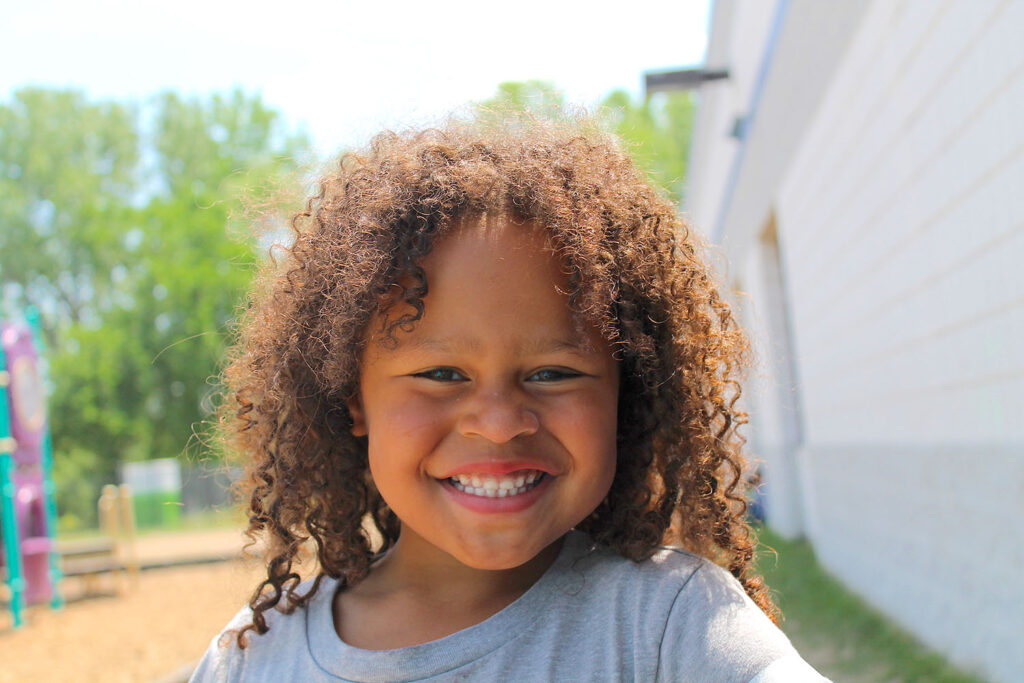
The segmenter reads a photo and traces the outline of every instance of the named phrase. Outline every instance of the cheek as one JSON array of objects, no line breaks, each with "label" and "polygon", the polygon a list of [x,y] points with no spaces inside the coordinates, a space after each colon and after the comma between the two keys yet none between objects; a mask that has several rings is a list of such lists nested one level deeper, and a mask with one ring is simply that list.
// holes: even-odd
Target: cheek
[{"label": "cheek", "polygon": [[602,392],[598,395],[585,396],[553,414],[553,418],[557,421],[556,429],[560,438],[579,461],[579,466],[586,466],[594,471],[606,473],[609,484],[613,476],[617,452],[617,401],[614,393],[610,396]]},{"label": "cheek", "polygon": [[378,446],[398,447],[402,444],[417,443],[424,439],[430,439],[446,426],[449,410],[445,405],[425,397],[393,394],[376,396],[367,402],[367,425],[371,450]]}]

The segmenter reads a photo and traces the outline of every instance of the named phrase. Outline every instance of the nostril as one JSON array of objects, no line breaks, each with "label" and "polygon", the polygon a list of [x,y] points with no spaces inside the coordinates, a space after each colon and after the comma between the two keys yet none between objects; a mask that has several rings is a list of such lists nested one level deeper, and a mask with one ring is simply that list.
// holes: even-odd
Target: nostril
[{"label": "nostril", "polygon": [[498,403],[490,402],[484,405],[469,406],[458,422],[458,429],[464,435],[477,435],[497,443],[503,443],[519,436],[533,434],[540,428],[540,421],[537,414],[524,406],[507,401]]}]

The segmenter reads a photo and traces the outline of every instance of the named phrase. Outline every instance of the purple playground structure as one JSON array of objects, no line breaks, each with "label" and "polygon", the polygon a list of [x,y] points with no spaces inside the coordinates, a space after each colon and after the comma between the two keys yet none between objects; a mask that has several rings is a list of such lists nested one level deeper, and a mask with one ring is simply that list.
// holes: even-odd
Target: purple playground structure
[{"label": "purple playground structure", "polygon": [[0,573],[8,587],[10,608],[15,628],[22,626],[24,605],[49,601],[53,608],[61,607],[61,599],[57,588],[60,576],[59,563],[54,541],[56,515],[50,442],[46,416],[44,383],[37,360],[38,315],[30,310],[27,324],[0,322],[0,542]]}]

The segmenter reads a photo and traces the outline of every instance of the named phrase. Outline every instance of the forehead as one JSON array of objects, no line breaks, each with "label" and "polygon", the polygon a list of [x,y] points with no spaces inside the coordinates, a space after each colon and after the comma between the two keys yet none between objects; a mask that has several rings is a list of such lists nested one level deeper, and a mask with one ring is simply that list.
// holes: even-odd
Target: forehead
[{"label": "forehead", "polygon": [[512,277],[517,274],[536,277],[542,275],[556,285],[566,280],[566,274],[548,233],[542,225],[532,221],[517,221],[500,214],[485,214],[477,218],[465,218],[457,221],[438,240],[431,252],[421,264],[434,283],[461,278],[475,278],[481,281]]},{"label": "forehead", "polygon": [[[395,331],[396,350],[426,350],[456,347],[468,350],[486,345],[518,349],[524,353],[543,349],[604,347],[591,324],[570,311],[567,270],[543,226],[530,222],[519,222],[500,216],[484,216],[478,219],[458,222],[438,240],[430,254],[422,262],[428,285],[422,318],[408,329]],[[388,318],[392,320],[413,308],[399,304],[388,309]]]}]

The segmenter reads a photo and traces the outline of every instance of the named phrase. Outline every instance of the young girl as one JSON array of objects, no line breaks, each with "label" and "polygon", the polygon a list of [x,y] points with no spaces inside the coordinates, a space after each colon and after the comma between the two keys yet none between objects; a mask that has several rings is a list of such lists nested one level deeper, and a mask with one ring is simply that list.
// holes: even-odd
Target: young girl
[{"label": "young girl", "polygon": [[[269,265],[246,318],[226,375],[233,398],[226,420],[235,447],[249,455],[250,533],[266,540],[267,574],[249,604],[211,645],[193,680],[411,681],[426,680],[624,680],[769,681],[820,680],[772,623],[776,613],[763,582],[750,571],[754,542],[744,518],[737,375],[745,343],[674,207],[648,183],[614,142],[585,124],[543,124],[518,120],[506,124],[453,123],[441,130],[378,136],[364,153],[347,155],[295,221],[296,239],[283,263]],[[318,567],[314,580],[302,582],[296,570],[301,546],[314,545]]]}]

